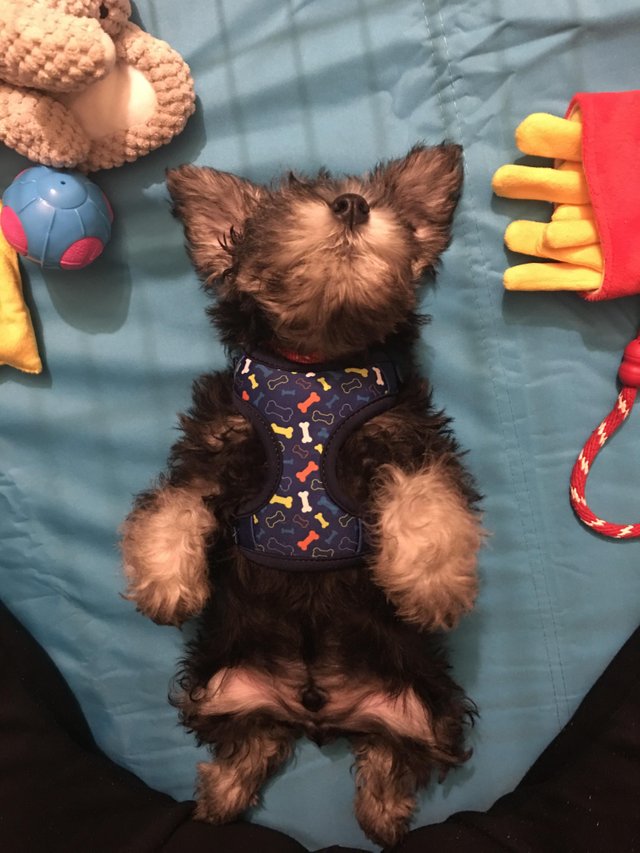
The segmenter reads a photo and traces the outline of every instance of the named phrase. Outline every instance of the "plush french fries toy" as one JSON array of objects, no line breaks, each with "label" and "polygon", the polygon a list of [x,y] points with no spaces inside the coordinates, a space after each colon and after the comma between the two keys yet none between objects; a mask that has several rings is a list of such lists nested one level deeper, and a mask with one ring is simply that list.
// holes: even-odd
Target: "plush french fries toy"
[{"label": "plush french fries toy", "polygon": [[[611,93],[577,93],[563,118],[543,113],[530,114],[515,130],[517,148],[527,154],[554,159],[553,168],[505,164],[494,173],[492,184],[495,193],[508,198],[542,200],[555,204],[550,223],[522,220],[514,221],[506,228],[505,243],[511,250],[541,259],[509,267],[504,274],[504,287],[511,291],[572,290],[588,301],[597,301],[640,293],[640,176],[635,166],[638,160],[640,137],[640,90]],[[572,470],[570,494],[572,506],[582,521],[594,530],[614,538],[640,537],[640,524],[612,524],[593,514],[585,499],[586,482],[593,460],[606,441],[629,415],[640,384],[640,336],[626,347],[619,373],[622,388],[613,410],[589,437]]]},{"label": "plush french fries toy", "polygon": [[510,290],[574,290],[589,301],[606,299],[640,293],[640,179],[634,165],[638,159],[640,136],[640,91],[612,93],[578,93],[572,99],[565,118],[539,113],[528,116],[515,131],[516,143],[523,153],[555,159],[553,169],[508,164],[498,169],[492,179],[495,193],[509,198],[546,200],[555,203],[550,223],[515,221],[508,226],[505,236],[506,245],[514,251],[551,261],[523,264],[507,269],[504,276],[505,287]]}]

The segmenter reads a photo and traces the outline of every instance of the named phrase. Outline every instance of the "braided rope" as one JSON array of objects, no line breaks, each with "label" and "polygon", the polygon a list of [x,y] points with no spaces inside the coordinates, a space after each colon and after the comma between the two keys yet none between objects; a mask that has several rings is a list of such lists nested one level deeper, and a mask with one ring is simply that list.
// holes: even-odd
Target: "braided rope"
[{"label": "braided rope", "polygon": [[570,498],[573,509],[584,523],[601,534],[609,537],[623,539],[640,537],[640,524],[614,524],[597,517],[588,506],[585,495],[586,483],[592,465],[597,455],[607,441],[628,417],[633,407],[640,384],[640,335],[625,348],[618,374],[622,387],[614,408],[591,435],[580,453],[571,473],[570,484]]},{"label": "braided rope", "polygon": [[594,460],[607,441],[628,417],[632,409],[638,388],[625,386],[620,392],[613,410],[592,433],[579,455],[573,468],[570,480],[570,493],[571,503],[575,512],[584,523],[602,535],[614,538],[634,538],[640,536],[640,524],[616,524],[608,522],[595,515],[588,505],[585,496],[586,482]]}]

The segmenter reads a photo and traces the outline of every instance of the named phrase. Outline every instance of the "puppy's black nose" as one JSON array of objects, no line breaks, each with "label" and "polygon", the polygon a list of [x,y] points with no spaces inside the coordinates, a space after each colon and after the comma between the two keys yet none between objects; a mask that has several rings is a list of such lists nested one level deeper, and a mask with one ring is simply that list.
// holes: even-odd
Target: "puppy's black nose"
[{"label": "puppy's black nose", "polygon": [[346,193],[337,197],[331,204],[331,210],[338,219],[346,223],[352,228],[367,221],[370,210],[369,205],[363,197],[354,193]]},{"label": "puppy's black nose", "polygon": [[305,709],[314,713],[319,711],[326,705],[326,699],[322,693],[313,685],[308,685],[302,692],[300,698],[301,703]]}]

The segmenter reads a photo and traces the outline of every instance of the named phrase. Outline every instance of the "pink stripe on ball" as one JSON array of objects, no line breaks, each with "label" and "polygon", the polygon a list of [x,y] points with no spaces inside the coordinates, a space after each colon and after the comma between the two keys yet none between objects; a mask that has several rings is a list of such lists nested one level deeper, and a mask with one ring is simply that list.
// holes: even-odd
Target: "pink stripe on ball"
[{"label": "pink stripe on ball", "polygon": [[85,237],[75,242],[68,247],[60,258],[60,267],[64,269],[80,269],[94,261],[102,252],[104,248],[102,241],[95,237]]},{"label": "pink stripe on ball", "polygon": [[0,226],[6,239],[13,248],[20,254],[26,254],[28,244],[26,234],[19,218],[13,209],[4,205],[0,214]]}]

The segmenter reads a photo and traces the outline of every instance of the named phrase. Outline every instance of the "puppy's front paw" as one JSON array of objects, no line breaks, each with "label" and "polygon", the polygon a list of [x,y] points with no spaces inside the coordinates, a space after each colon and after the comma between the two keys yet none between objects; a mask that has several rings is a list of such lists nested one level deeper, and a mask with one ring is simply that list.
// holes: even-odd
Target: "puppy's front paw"
[{"label": "puppy's front paw", "polygon": [[[167,589],[162,581],[146,583],[142,587],[129,586],[128,591],[121,596],[136,604],[136,610],[146,616],[158,625],[171,625],[179,628],[185,621],[201,612],[208,597],[207,587],[200,591],[190,590],[188,595],[182,595],[174,589]],[[197,598],[194,593],[198,592]]]},{"label": "puppy's front paw", "polygon": [[372,567],[374,579],[395,605],[401,618],[430,629],[453,628],[462,616],[472,608],[477,594],[477,553],[482,544],[484,536],[479,514],[470,509],[448,473],[436,465],[423,471],[407,474],[392,466],[386,469],[385,478],[376,497],[378,521],[376,530],[378,547]]},{"label": "puppy's front paw", "polygon": [[207,543],[215,528],[215,521],[199,495],[186,489],[167,487],[145,498],[132,512],[123,525],[121,546],[124,570],[129,583],[125,597],[135,602],[139,610],[156,622],[163,624],[179,624],[202,609],[209,595],[206,554]]}]

